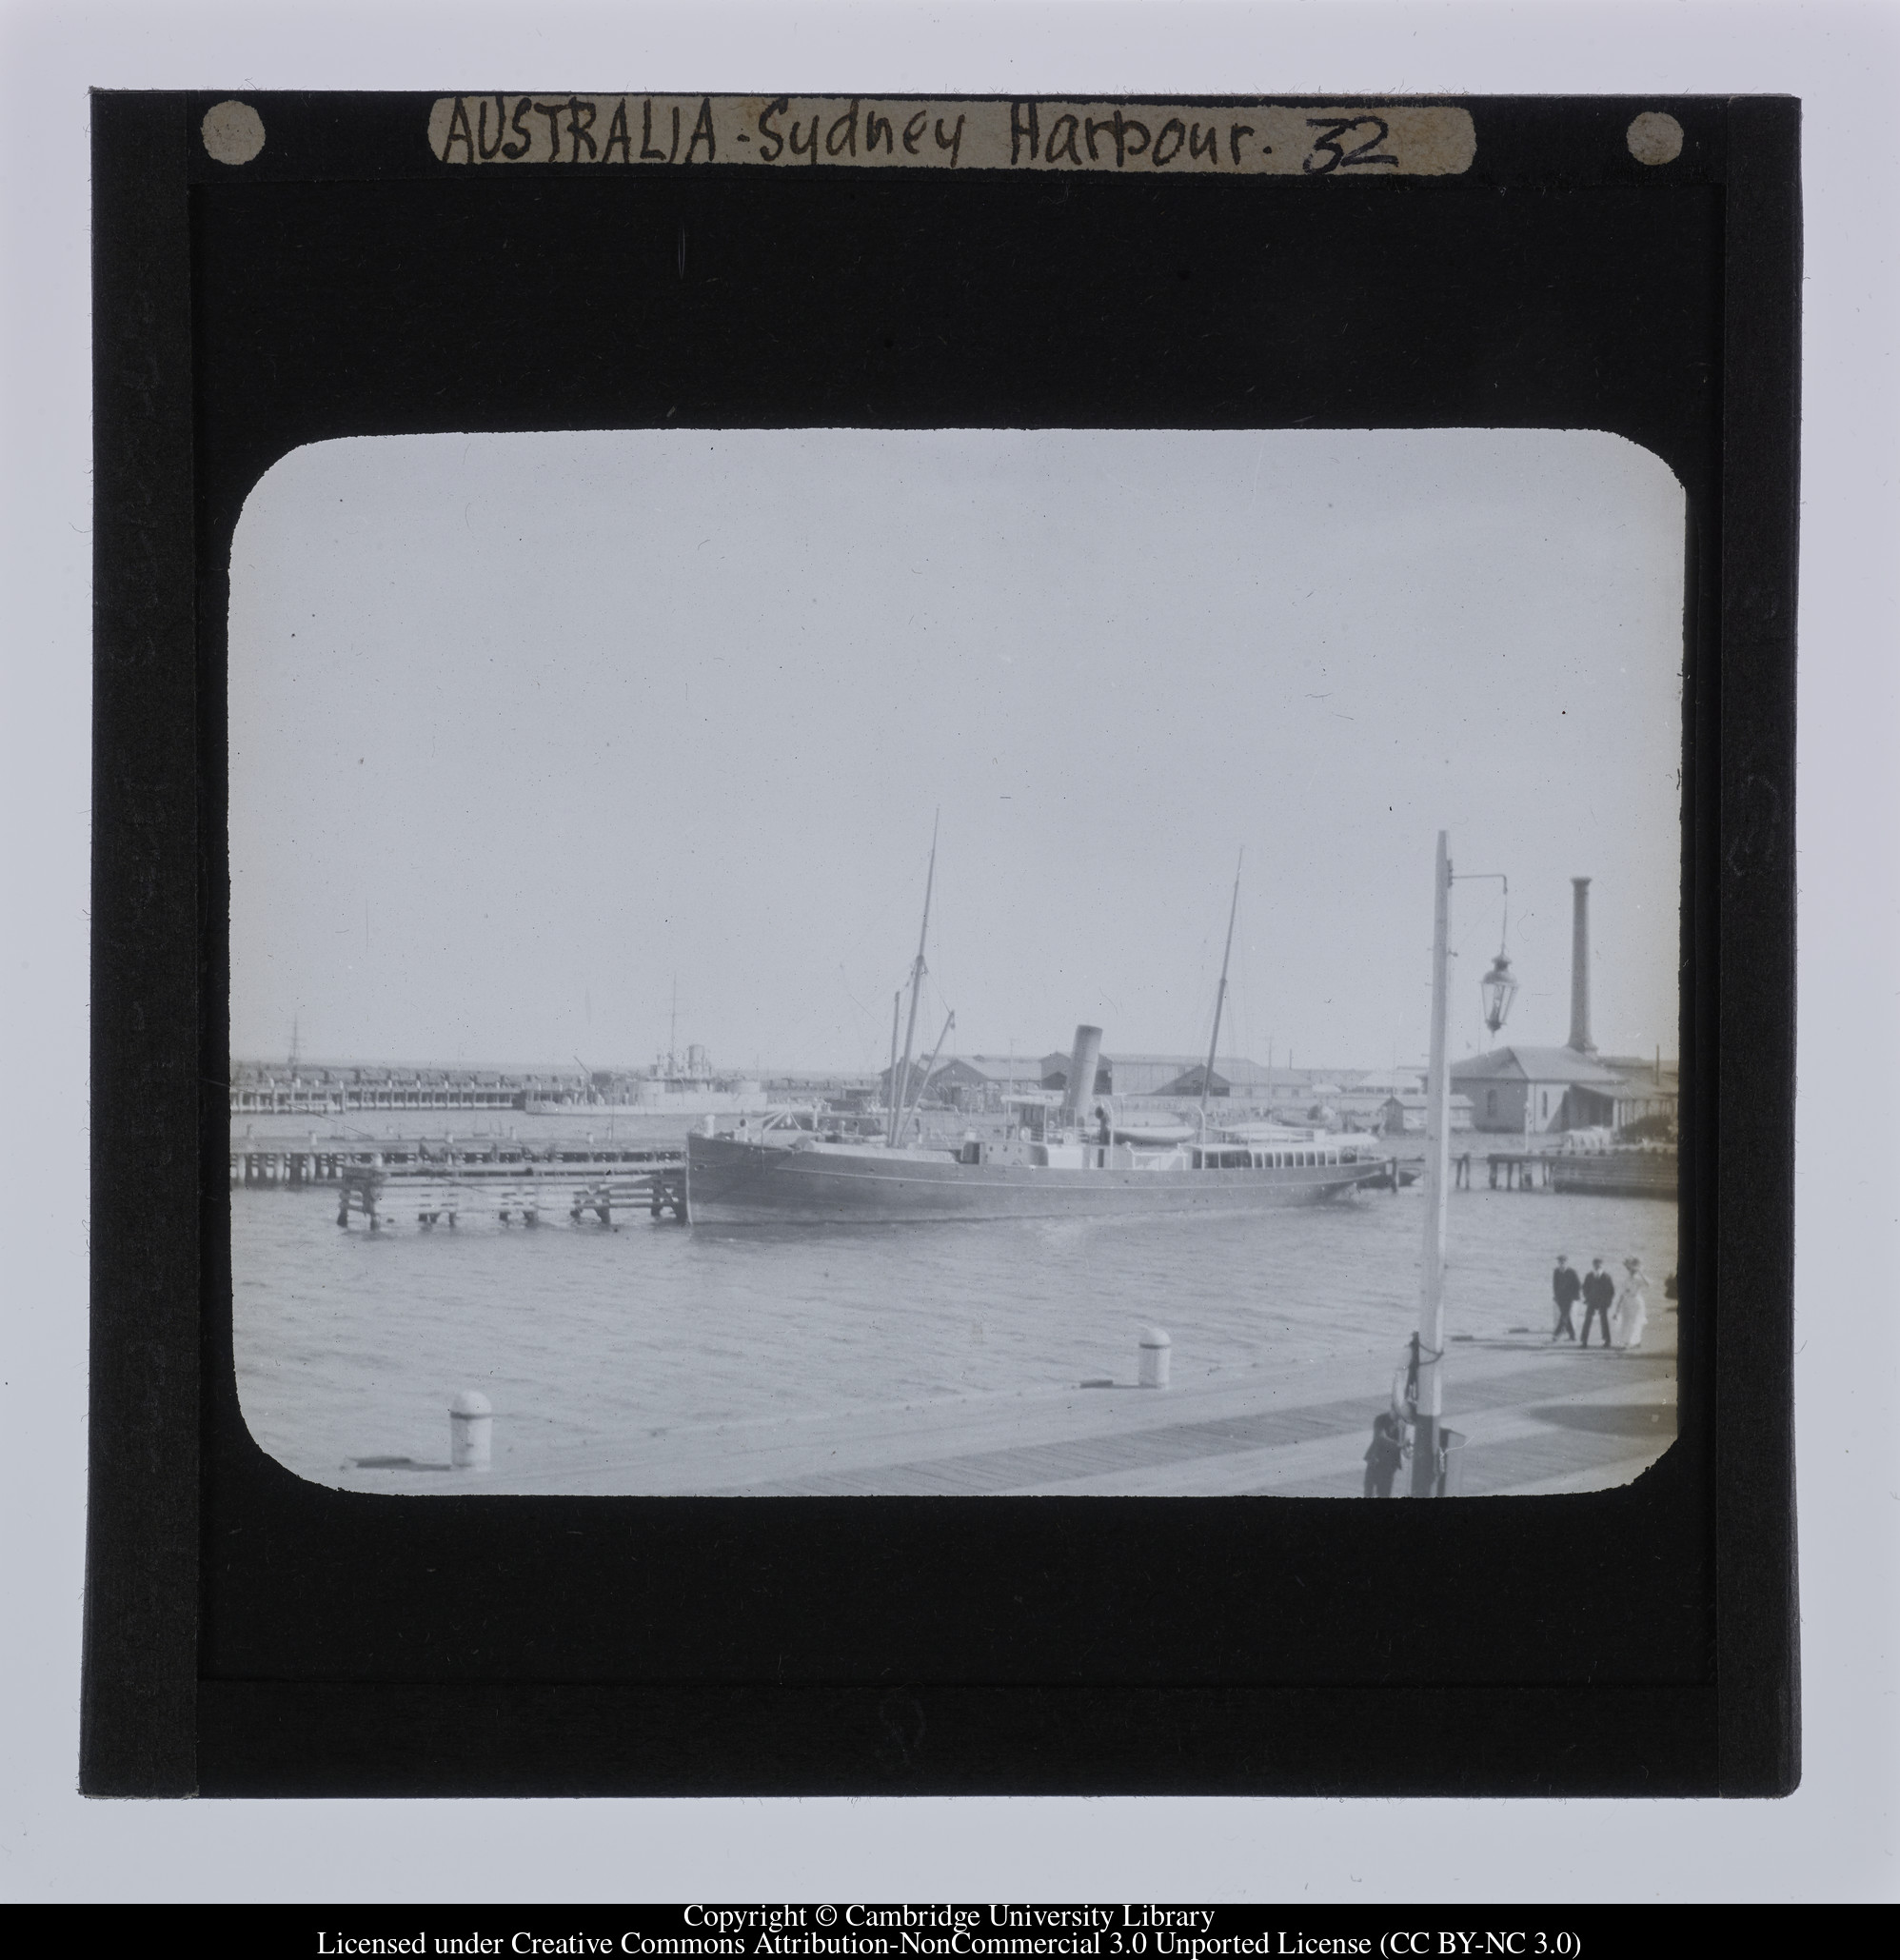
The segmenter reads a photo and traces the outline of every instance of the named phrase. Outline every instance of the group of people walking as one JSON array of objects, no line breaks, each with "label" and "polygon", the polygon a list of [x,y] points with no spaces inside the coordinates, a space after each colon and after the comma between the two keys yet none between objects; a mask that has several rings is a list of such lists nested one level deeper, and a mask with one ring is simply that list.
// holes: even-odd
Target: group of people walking
[{"label": "group of people walking", "polygon": [[1551,1280],[1556,1320],[1550,1340],[1580,1339],[1572,1319],[1573,1309],[1580,1298],[1585,1308],[1580,1345],[1589,1347],[1593,1328],[1600,1323],[1603,1347],[1613,1345],[1626,1352],[1640,1348],[1648,1319],[1648,1278],[1637,1257],[1624,1259],[1625,1278],[1620,1287],[1600,1257],[1593,1258],[1590,1273],[1581,1275],[1570,1265],[1568,1256],[1559,1254]]},{"label": "group of people walking", "polygon": [[[1588,1348],[1593,1331],[1600,1325],[1602,1345],[1628,1353],[1641,1348],[1648,1318],[1648,1279],[1638,1257],[1623,1259],[1625,1277],[1620,1287],[1600,1256],[1592,1259],[1589,1273],[1579,1274],[1560,1253],[1552,1277],[1552,1294],[1556,1315],[1551,1341],[1568,1338]],[[1365,1454],[1364,1496],[1389,1499],[1409,1445],[1409,1417],[1401,1417],[1395,1387],[1393,1409],[1375,1417],[1371,1442]],[[1580,1299],[1585,1310],[1580,1337],[1571,1317]],[[1410,1400],[1416,1395],[1417,1345],[1415,1341]],[[1674,1289],[1672,1275],[1664,1291],[1672,1299]]]}]

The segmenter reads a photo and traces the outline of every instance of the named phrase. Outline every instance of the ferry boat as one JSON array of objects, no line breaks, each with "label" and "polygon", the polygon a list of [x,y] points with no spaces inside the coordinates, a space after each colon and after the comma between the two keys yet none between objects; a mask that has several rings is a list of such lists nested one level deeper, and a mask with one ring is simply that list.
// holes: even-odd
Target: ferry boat
[{"label": "ferry boat", "polygon": [[[1010,1099],[1014,1135],[988,1142],[971,1134],[953,1145],[930,1144],[912,1135],[930,1063],[913,1079],[910,1063],[934,874],[935,842],[922,929],[911,978],[911,1030],[898,1066],[894,1020],[891,1114],[883,1138],[835,1138],[794,1123],[703,1124],[685,1139],[685,1220],[702,1225],[888,1223],[1191,1213],[1243,1214],[1335,1200],[1391,1176],[1387,1160],[1367,1139],[1260,1128],[1224,1133],[1207,1123],[1205,1084],[1212,1073],[1212,1044],[1197,1123],[1177,1129],[1152,1125],[1121,1126],[1094,1093],[1102,1030],[1087,1024],[1078,1027],[1064,1098],[1055,1109],[1041,1098]],[[1217,1043],[1238,888],[1237,873],[1213,1029]]]},{"label": "ferry boat", "polygon": [[770,1101],[759,1081],[714,1072],[702,1046],[689,1046],[683,1064],[670,1055],[643,1073],[603,1075],[588,1071],[584,1083],[566,1096],[523,1096],[519,1107],[529,1116],[675,1118],[689,1122],[705,1118],[764,1113]]}]

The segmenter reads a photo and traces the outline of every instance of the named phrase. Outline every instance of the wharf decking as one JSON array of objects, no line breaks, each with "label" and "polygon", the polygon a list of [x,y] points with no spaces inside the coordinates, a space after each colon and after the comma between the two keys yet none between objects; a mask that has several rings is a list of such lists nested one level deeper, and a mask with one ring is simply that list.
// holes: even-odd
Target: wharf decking
[{"label": "wharf decking", "polygon": [[1675,1150],[1637,1150],[1561,1157],[1553,1160],[1551,1175],[1553,1188],[1561,1193],[1646,1197],[1674,1198],[1678,1192],[1678,1159]]},{"label": "wharf decking", "polygon": [[339,1191],[338,1225],[346,1227],[358,1216],[374,1230],[410,1221],[426,1229],[481,1218],[533,1226],[563,1213],[574,1221],[589,1216],[609,1226],[615,1210],[644,1209],[654,1218],[683,1212],[683,1153],[675,1147],[555,1144],[540,1151],[499,1139],[489,1145],[458,1150],[442,1143],[386,1141],[349,1150],[313,1140],[307,1149],[235,1150],[229,1155],[232,1185],[298,1187],[323,1183]]},{"label": "wharf decking", "polygon": [[[1554,1153],[1519,1152],[1487,1152],[1489,1188],[1524,1191],[1554,1189],[1552,1173],[1555,1158]],[[1467,1155],[1464,1182],[1469,1183],[1469,1158]]]},{"label": "wharf decking", "polygon": [[[1179,1383],[1167,1390],[1115,1388],[1047,1387],[675,1430],[653,1426],[654,1412],[631,1412],[624,1445],[537,1449],[532,1458],[511,1448],[505,1405],[498,1401],[495,1468],[476,1476],[408,1460],[340,1466],[320,1480],[346,1489],[392,1493],[810,1496],[918,1495],[1193,1495],[1359,1496],[1372,1418],[1386,1403],[1389,1356],[1365,1355]],[[1465,1436],[1463,1494],[1467,1496],[1577,1492],[1620,1486],[1653,1463],[1676,1435],[1673,1310],[1652,1319],[1660,1344],[1634,1353],[1552,1345],[1538,1336],[1455,1343],[1449,1357],[1445,1420]]]},{"label": "wharf decking", "polygon": [[495,1113],[520,1109],[528,1091],[524,1083],[480,1084],[465,1081],[408,1082],[386,1081],[327,1084],[297,1081],[293,1083],[233,1084],[229,1091],[229,1113],[232,1118],[291,1115],[342,1116],[353,1113],[416,1110]]},{"label": "wharf decking", "polygon": [[[1525,1191],[1541,1190],[1565,1195],[1632,1196],[1674,1198],[1679,1188],[1676,1152],[1631,1148],[1593,1153],[1552,1152],[1488,1152],[1489,1188]],[[1469,1185],[1469,1153],[1458,1175],[1458,1182]]]}]

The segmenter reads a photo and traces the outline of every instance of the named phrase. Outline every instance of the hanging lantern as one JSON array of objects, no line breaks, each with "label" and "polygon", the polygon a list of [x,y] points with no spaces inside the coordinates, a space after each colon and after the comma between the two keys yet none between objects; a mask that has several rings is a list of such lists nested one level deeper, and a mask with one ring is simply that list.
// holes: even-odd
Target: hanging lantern
[{"label": "hanging lantern", "polygon": [[1480,985],[1487,1027],[1494,1035],[1500,1030],[1507,1017],[1519,984],[1512,973],[1508,957],[1501,949]]}]

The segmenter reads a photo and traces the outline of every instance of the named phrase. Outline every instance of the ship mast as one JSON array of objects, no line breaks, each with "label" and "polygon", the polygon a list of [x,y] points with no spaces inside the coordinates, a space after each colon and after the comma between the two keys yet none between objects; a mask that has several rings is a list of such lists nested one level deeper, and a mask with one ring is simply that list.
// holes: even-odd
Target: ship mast
[{"label": "ship mast", "polygon": [[1204,1135],[1206,1125],[1207,1106],[1217,1044],[1223,1004],[1228,983],[1228,971],[1237,906],[1241,863],[1245,858],[1243,846],[1237,866],[1220,978],[1217,989],[1213,1030],[1207,1060],[1204,1070],[1199,1107],[1199,1126]]},{"label": "ship mast", "polygon": [[891,1148],[897,1146],[900,1117],[907,1096],[921,981],[926,970],[924,953],[934,880],[934,872],[938,837],[938,819],[933,820],[933,839],[918,952],[911,970],[910,1001],[901,1074],[893,1082],[891,1126],[888,1140]]},{"label": "ship mast", "polygon": [[899,1034],[901,1016],[902,987],[894,991],[889,1070],[887,1079],[887,1092],[891,1099],[887,1119],[887,1135],[896,1119],[898,1078]]},{"label": "ship mast", "polygon": [[943,1030],[919,1075],[916,1098],[900,1116],[900,1135],[907,1133],[913,1117],[920,1108],[920,1103],[943,1043],[955,1025],[955,1014],[952,1010],[948,1015]]}]

